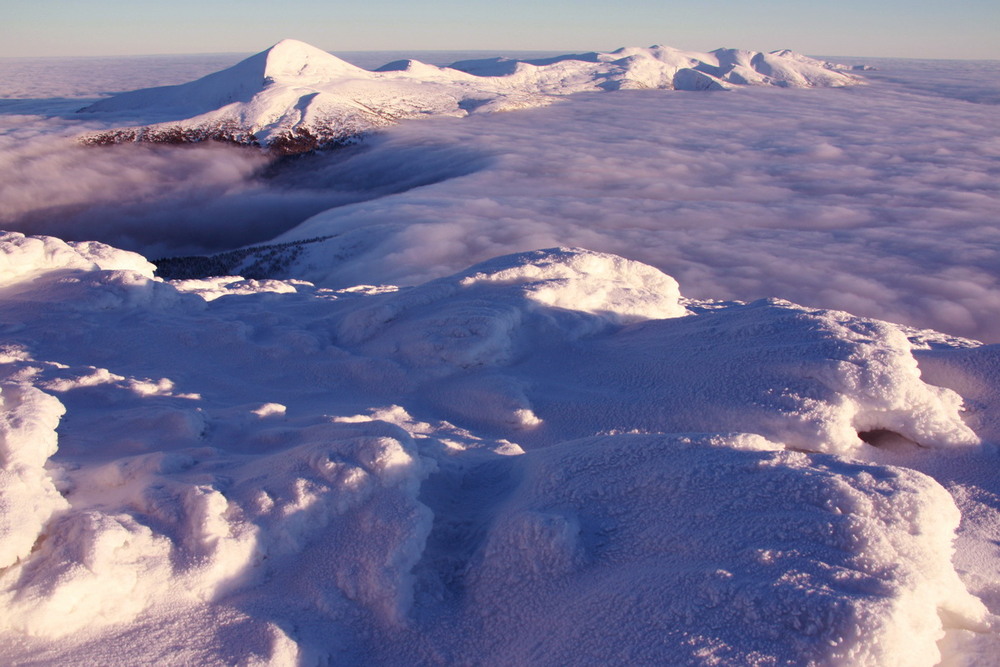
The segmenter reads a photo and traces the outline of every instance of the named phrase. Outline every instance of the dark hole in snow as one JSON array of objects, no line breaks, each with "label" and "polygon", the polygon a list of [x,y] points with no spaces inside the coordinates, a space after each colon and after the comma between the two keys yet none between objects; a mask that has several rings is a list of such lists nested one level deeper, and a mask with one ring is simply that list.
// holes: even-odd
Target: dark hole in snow
[{"label": "dark hole in snow", "polygon": [[859,431],[858,436],[862,441],[875,447],[892,450],[911,447],[919,447],[920,445],[914,441],[896,432],[886,429],[875,429],[867,431]]}]

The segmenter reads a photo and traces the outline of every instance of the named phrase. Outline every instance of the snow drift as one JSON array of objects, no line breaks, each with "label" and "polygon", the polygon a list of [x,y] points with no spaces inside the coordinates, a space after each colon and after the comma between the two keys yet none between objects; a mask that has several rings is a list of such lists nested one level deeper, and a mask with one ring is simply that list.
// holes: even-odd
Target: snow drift
[{"label": "snow drift", "polygon": [[129,142],[188,143],[210,140],[265,146],[282,153],[300,153],[322,146],[349,143],[369,132],[407,118],[502,111],[544,105],[558,97],[580,92],[644,88],[690,90],[721,90],[742,85],[800,87],[855,85],[861,81],[835,65],[783,50],[768,54],[725,48],[708,53],[685,52],[668,47],[623,48],[613,52],[570,55],[536,61],[484,60],[459,62],[444,68],[410,60],[390,63],[374,71],[363,70],[310,45],[289,38],[223,71],[184,84],[129,92],[89,105],[82,112],[112,114],[144,112],[166,119],[162,122],[100,132],[85,137],[85,143],[100,144]]},{"label": "snow drift", "polygon": [[947,545],[959,517],[948,494],[929,478],[911,471],[857,465],[826,457],[774,451],[779,445],[747,436],[678,437],[618,435],[569,442],[521,456],[523,478],[496,515],[468,573],[471,618],[463,634],[486,663],[567,664],[585,658],[599,663],[684,664],[823,664],[890,665],[932,664],[939,655],[934,641],[941,636],[939,613],[972,620],[982,614],[979,602],[967,594],[953,570]]},{"label": "snow drift", "polygon": [[[561,247],[502,257],[420,286],[323,289],[303,281],[249,281],[235,277],[169,282],[154,278],[142,257],[104,246],[6,234],[0,240],[5,281],[0,287],[0,329],[6,338],[0,363],[0,521],[5,569],[0,570],[2,661],[132,663],[153,656],[163,664],[487,663],[652,662],[669,664],[768,663],[935,664],[944,632],[986,631],[991,617],[964,586],[951,560],[959,515],[948,492],[927,475],[884,463],[978,451],[989,421],[965,420],[961,393],[924,382],[907,335],[895,325],[781,302],[730,304],[685,300],[673,279],[651,267],[609,254]],[[962,391],[968,352],[939,343],[936,375]],[[974,381],[977,405],[996,410],[1000,388],[992,376]],[[895,434],[892,448],[876,449],[870,433]]]}]

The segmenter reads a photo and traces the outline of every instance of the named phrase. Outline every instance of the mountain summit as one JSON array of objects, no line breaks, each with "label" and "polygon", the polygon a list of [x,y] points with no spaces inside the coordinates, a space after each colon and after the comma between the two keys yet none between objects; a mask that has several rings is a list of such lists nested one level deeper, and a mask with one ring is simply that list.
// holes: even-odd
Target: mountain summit
[{"label": "mountain summit", "polygon": [[310,81],[321,82],[342,77],[353,77],[366,76],[368,72],[316,47],[294,39],[285,39],[263,52],[245,60],[242,64],[263,60],[263,79],[266,84],[278,82],[303,84]]},{"label": "mountain summit", "polygon": [[322,146],[350,143],[370,132],[404,119],[434,115],[454,116],[546,105],[557,97],[585,91],[607,91],[642,88],[692,90],[724,90],[735,86],[828,87],[861,83],[841,67],[788,51],[766,53],[724,48],[709,53],[687,52],[664,46],[622,48],[610,53],[582,53],[535,60],[485,59],[453,63],[450,67],[439,67],[412,60],[391,63],[375,71],[364,70],[302,41],[286,39],[238,64],[189,83],[127,92],[95,103],[81,112],[138,115],[153,123],[110,130],[85,137],[84,143],[97,144],[132,142],[185,143],[213,140],[266,147],[279,152],[296,153]]},{"label": "mountain summit", "polygon": [[364,77],[367,72],[309,44],[297,40],[287,39],[230,67],[185,84],[158,87],[127,92],[98,102],[82,110],[86,112],[109,112],[130,111],[147,108],[157,108],[165,112],[176,109],[187,116],[205,113],[236,102],[247,103],[271,85],[303,85],[318,84],[339,78]]}]

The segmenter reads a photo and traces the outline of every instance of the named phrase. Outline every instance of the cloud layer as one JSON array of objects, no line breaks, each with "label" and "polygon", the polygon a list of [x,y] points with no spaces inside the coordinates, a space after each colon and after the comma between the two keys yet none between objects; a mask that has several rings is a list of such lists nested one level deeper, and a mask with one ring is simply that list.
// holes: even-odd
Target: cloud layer
[{"label": "cloud layer", "polygon": [[338,234],[369,250],[329,267],[325,277],[333,283],[420,282],[499,254],[554,245],[571,245],[612,252],[654,265],[677,278],[685,295],[699,298],[744,299],[773,296],[998,342],[1000,326],[1000,132],[995,122],[1000,71],[988,63],[925,63],[885,61],[869,86],[848,90],[743,90],[717,94],[644,91],[575,96],[549,108],[469,118],[414,122],[393,129],[363,152],[338,154],[285,168],[275,178],[261,179],[262,159],[249,152],[215,147],[151,150],[128,147],[105,152],[66,148],[67,121],[4,117],[0,227],[74,238],[96,238],[156,255],[209,251],[267,239],[319,211],[336,206],[282,236],[286,239]]},{"label": "cloud layer", "polygon": [[626,92],[611,96],[581,96],[549,108],[455,122],[415,123],[395,130],[385,148],[431,135],[499,155],[490,169],[429,188],[322,214],[284,238],[353,231],[383,238],[361,261],[335,269],[337,282],[378,279],[409,284],[503,252],[560,244],[613,252],[651,264],[678,278],[685,294],[696,297],[749,299],[770,296],[996,341],[1000,328],[1000,134],[995,123],[996,106],[909,92],[898,85],[879,83],[854,90],[742,90],[722,94]]},{"label": "cloud layer", "polygon": [[411,142],[393,149],[388,162],[376,139],[366,146],[337,151],[335,155],[310,156],[271,163],[256,149],[209,144],[178,147],[123,145],[94,149],[78,145],[72,138],[41,136],[25,142],[20,137],[0,136],[0,173],[6,174],[0,185],[0,229],[55,236],[68,240],[96,239],[127,249],[140,251],[152,258],[207,253],[267,241],[318,212],[448,179],[482,168],[490,161],[487,154],[432,140]]}]

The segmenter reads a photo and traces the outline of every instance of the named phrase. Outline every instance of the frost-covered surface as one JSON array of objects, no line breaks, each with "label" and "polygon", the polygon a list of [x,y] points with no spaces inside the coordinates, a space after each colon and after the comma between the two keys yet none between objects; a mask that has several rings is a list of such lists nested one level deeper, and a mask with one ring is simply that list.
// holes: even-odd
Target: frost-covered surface
[{"label": "frost-covered surface", "polygon": [[521,478],[486,535],[469,574],[469,596],[483,607],[468,627],[467,640],[488,663],[576,664],[583,656],[598,663],[687,664],[826,664],[887,665],[934,664],[941,622],[931,609],[978,630],[981,605],[966,592],[954,572],[946,544],[959,518],[947,493],[928,477],[897,468],[863,466],[825,457],[774,451],[781,446],[750,436],[687,437],[618,435],[566,442],[519,458]]},{"label": "frost-covered surface", "polygon": [[[996,479],[1000,386],[995,348],[937,339],[915,351],[902,329],[888,323],[776,301],[725,304],[686,300],[674,279],[647,265],[604,253],[559,247],[500,257],[414,287],[366,286],[331,291],[305,282],[224,277],[168,282],[154,278],[142,257],[106,246],[9,233],[0,240],[5,281],[0,287],[0,444],[3,568],[0,572],[0,660],[7,664],[566,664],[580,663],[933,665],[940,659],[986,665],[997,647],[996,532],[1000,519]],[[968,555],[955,557],[955,530]]]},{"label": "frost-covered surface", "polygon": [[84,113],[132,113],[140,111],[170,119],[157,124],[104,131],[86,137],[86,143],[101,144],[140,141],[158,143],[190,143],[208,140],[266,146],[284,153],[300,153],[320,146],[350,143],[365,134],[407,118],[503,111],[548,105],[558,96],[589,91],[632,89],[723,90],[736,86],[839,87],[861,83],[842,67],[787,51],[764,53],[724,48],[708,53],[687,52],[668,47],[625,48],[609,53],[590,53],[521,61],[502,58],[458,62],[444,68],[412,60],[393,61],[371,72],[309,45],[289,38],[229,68],[185,84],[132,91],[86,106]]}]

